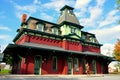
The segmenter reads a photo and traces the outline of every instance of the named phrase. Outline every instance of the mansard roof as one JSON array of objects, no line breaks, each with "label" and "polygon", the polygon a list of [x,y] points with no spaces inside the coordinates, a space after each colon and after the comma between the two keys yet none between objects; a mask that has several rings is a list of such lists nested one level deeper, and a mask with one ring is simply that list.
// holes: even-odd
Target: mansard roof
[{"label": "mansard roof", "polygon": [[80,32],[84,35],[86,35],[90,36],[95,37],[95,34],[83,31]]},{"label": "mansard roof", "polygon": [[33,17],[30,16],[27,21],[27,23],[32,19],[37,21],[40,22],[46,23],[54,25],[58,25],[58,24],[51,22],[44,20]]}]

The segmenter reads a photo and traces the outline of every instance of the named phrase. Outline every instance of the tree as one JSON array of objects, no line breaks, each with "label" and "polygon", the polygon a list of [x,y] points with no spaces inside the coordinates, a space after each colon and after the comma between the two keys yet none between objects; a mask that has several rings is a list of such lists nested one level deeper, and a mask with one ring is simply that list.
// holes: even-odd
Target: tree
[{"label": "tree", "polygon": [[113,53],[115,58],[119,61],[120,61],[120,40],[119,38],[116,44],[115,44]]},{"label": "tree", "polygon": [[4,59],[4,60],[7,64],[12,65],[12,63],[13,59],[11,55],[7,54]]},{"label": "tree", "polygon": [[117,0],[117,9],[120,10],[120,0]]}]

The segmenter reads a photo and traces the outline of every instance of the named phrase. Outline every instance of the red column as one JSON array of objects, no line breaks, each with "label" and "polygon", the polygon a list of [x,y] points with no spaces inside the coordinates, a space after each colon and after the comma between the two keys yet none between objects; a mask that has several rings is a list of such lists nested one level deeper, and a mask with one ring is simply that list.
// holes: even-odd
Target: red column
[{"label": "red column", "polygon": [[63,40],[62,43],[62,48],[67,50],[68,49],[68,45],[67,42],[68,44],[67,40]]}]

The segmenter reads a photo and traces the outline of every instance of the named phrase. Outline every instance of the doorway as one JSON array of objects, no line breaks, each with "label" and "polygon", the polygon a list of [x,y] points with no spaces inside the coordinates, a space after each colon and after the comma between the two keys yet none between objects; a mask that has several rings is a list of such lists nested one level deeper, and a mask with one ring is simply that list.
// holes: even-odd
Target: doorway
[{"label": "doorway", "polygon": [[93,70],[93,74],[96,74],[97,73],[96,68],[96,61],[94,60],[92,60]]},{"label": "doorway", "polygon": [[41,76],[41,65],[42,57],[38,55],[39,56],[35,56],[35,60],[34,69],[34,74],[40,74]]},{"label": "doorway", "polygon": [[72,74],[72,58],[68,58],[68,74]]}]

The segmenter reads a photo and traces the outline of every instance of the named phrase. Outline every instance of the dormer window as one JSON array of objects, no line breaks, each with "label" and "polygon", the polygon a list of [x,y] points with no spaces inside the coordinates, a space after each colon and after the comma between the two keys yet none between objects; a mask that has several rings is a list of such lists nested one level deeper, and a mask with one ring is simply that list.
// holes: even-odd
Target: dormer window
[{"label": "dormer window", "polygon": [[76,29],[77,28],[71,28],[71,33],[75,33]]},{"label": "dormer window", "polygon": [[27,28],[27,23],[23,23],[21,24],[22,28]]},{"label": "dormer window", "polygon": [[37,23],[37,28],[35,28],[39,31],[44,31],[44,24],[42,23]]},{"label": "dormer window", "polygon": [[86,40],[84,39],[86,38],[84,34],[82,35],[82,39]]},{"label": "dormer window", "polygon": [[59,35],[58,34],[58,28],[54,27],[52,29],[53,34]]},{"label": "dormer window", "polygon": [[56,28],[54,28],[54,34],[58,35],[58,29]]}]

